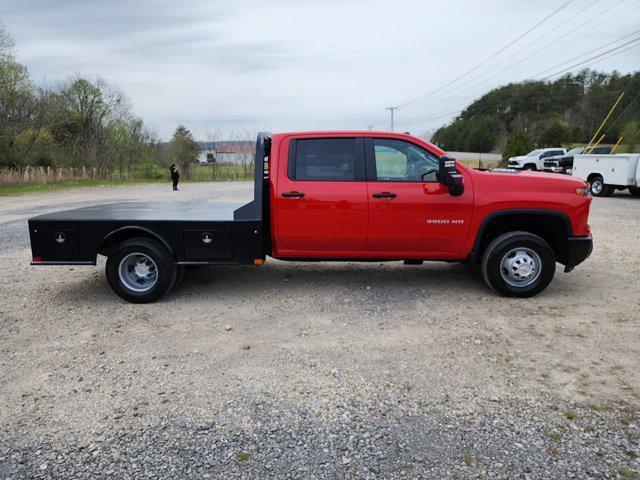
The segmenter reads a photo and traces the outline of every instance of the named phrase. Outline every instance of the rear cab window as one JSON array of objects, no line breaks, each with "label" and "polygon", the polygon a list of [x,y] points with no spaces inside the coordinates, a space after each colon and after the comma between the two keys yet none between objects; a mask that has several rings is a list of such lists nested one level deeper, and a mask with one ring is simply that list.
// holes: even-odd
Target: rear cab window
[{"label": "rear cab window", "polygon": [[364,180],[364,167],[362,139],[354,137],[344,138],[312,138],[292,139],[290,145],[287,173],[290,180],[301,181],[350,182]]}]

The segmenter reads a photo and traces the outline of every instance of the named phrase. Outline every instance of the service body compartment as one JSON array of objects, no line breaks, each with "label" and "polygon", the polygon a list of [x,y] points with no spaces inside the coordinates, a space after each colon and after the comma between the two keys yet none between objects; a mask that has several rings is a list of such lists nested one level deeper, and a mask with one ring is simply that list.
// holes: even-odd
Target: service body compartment
[{"label": "service body compartment", "polygon": [[640,169],[638,167],[640,160],[640,154],[631,154],[592,155],[592,154],[575,156],[572,175],[583,180],[588,181],[592,175],[597,174],[602,176],[604,184],[622,187],[632,187],[639,186]]},{"label": "service body compartment", "polygon": [[232,237],[231,230],[207,229],[205,230],[185,230],[183,235],[184,251],[184,257],[185,261],[194,260],[230,260],[232,257]]}]

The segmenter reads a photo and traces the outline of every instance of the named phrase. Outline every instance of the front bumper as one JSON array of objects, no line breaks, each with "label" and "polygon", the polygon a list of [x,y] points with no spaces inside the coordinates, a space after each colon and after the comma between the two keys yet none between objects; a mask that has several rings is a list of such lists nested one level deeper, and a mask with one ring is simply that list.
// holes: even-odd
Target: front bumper
[{"label": "front bumper", "polygon": [[590,235],[586,237],[568,237],[567,254],[567,261],[565,265],[565,272],[569,272],[573,270],[575,266],[581,263],[589,257],[592,252],[593,246],[592,236]]}]

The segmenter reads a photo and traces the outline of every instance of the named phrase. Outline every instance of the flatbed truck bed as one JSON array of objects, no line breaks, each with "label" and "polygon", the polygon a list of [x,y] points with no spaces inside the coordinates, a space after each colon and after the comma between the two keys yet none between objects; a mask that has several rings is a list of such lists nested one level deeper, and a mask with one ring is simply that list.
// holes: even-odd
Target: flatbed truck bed
[{"label": "flatbed truck bed", "polygon": [[41,215],[29,220],[32,246],[36,252],[43,252],[43,257],[34,259],[33,264],[96,264],[96,253],[106,253],[110,247],[137,231],[144,236],[150,235],[158,240],[174,255],[177,265],[194,265],[224,263],[254,263],[258,259],[264,259],[261,233],[263,224],[258,220],[234,220],[234,212],[242,205],[223,203],[117,203],[86,207]]}]

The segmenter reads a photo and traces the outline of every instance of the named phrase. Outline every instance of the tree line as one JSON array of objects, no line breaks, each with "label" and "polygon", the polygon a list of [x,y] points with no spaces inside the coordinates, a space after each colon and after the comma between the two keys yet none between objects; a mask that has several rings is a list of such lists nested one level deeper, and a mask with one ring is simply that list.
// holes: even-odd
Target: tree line
[{"label": "tree line", "polygon": [[143,120],[132,112],[130,101],[122,91],[99,78],[91,79],[77,75],[51,86],[37,86],[25,66],[17,61],[14,52],[14,40],[0,23],[0,167],[14,169],[29,167],[58,167],[89,168],[100,171],[124,171],[135,169],[140,176],[152,172],[155,168],[179,162],[188,176],[188,165],[196,160],[200,149],[190,132],[183,126],[178,126],[170,144],[160,142],[157,135],[144,124]]},{"label": "tree line", "polygon": [[472,103],[450,124],[442,127],[435,132],[432,141],[441,144],[448,150],[481,152],[502,151],[504,158],[525,153],[536,147],[568,146],[579,143],[587,143],[595,133],[618,97],[624,91],[625,95],[603,130],[605,136],[602,143],[615,143],[622,136],[623,142],[634,147],[640,143],[640,71],[625,75],[615,72],[608,74],[587,69],[577,74],[568,74],[553,82],[531,81],[510,84],[494,89]]}]

